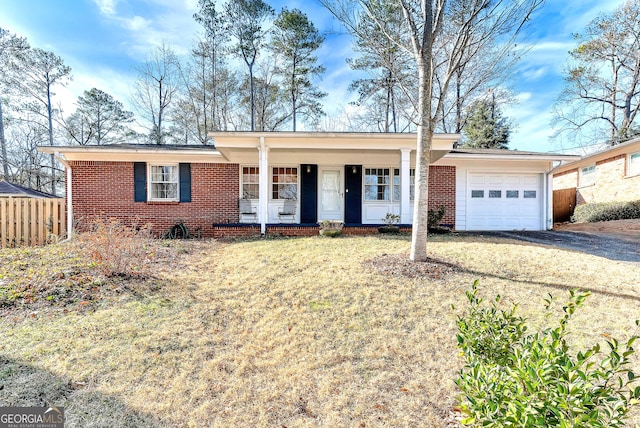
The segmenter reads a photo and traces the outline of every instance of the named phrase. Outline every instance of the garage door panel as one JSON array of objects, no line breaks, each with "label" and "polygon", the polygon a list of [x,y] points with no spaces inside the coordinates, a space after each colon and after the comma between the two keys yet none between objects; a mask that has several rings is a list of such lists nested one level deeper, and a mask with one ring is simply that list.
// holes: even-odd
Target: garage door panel
[{"label": "garage door panel", "polygon": [[474,175],[469,177],[469,184],[473,186],[484,186],[486,177],[482,175]]},{"label": "garage door panel", "polygon": [[469,173],[468,177],[467,204],[467,230],[539,230],[542,226],[542,207],[541,194],[542,176],[538,174],[503,174]]},{"label": "garage door panel", "polygon": [[521,176],[509,176],[505,179],[504,183],[507,185],[515,186],[519,186],[522,182],[522,180]]}]

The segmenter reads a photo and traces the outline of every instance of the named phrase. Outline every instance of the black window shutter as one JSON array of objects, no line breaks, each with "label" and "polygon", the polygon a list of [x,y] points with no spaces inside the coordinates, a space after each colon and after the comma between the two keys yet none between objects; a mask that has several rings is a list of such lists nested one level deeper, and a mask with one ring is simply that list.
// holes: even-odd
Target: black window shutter
[{"label": "black window shutter", "polygon": [[147,198],[146,189],[146,162],[134,162],[134,202],[146,202]]},{"label": "black window shutter", "polygon": [[179,174],[180,196],[180,202],[191,202],[191,172],[190,163],[179,163]]}]

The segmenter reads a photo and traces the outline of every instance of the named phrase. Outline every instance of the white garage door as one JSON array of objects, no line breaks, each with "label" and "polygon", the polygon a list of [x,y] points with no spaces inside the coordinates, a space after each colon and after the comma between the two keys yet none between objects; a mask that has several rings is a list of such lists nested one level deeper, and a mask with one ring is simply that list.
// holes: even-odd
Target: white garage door
[{"label": "white garage door", "polygon": [[467,230],[541,230],[543,206],[542,201],[542,174],[505,174],[469,173],[467,192]]}]

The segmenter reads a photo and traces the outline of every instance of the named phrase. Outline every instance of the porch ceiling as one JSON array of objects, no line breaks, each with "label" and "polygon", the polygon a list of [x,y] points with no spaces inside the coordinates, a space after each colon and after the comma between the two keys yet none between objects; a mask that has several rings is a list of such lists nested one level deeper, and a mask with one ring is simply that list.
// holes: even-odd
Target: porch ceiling
[{"label": "porch ceiling", "polygon": [[[269,151],[270,157],[277,153],[285,153],[295,157],[301,162],[313,162],[320,156],[331,154],[339,157],[341,163],[349,163],[362,162],[363,155],[380,156],[387,156],[405,150],[416,152],[416,134],[382,133],[338,133],[274,132],[270,133],[256,132],[225,132],[209,134],[214,139],[216,149],[228,160],[232,162],[246,160],[248,155],[254,160],[262,143]],[[453,148],[453,144],[459,140],[459,134],[435,134],[432,143],[432,161],[436,161],[445,155]]]}]

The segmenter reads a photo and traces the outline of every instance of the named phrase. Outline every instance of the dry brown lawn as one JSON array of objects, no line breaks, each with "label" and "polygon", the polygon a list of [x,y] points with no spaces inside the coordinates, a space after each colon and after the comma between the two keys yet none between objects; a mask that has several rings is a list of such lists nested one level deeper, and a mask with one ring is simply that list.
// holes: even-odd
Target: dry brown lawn
[{"label": "dry brown lawn", "polygon": [[[455,344],[455,315],[464,309],[464,293],[475,279],[480,279],[481,293],[488,298],[501,294],[505,306],[519,301],[520,311],[536,324],[543,323],[543,299],[549,293],[565,301],[567,288],[582,287],[593,293],[572,324],[571,338],[576,349],[602,339],[603,334],[626,338],[640,314],[640,266],[578,253],[496,238],[453,234],[432,237],[429,247],[432,257],[444,263],[417,267],[405,262],[409,249],[409,237],[363,237],[275,239],[228,242],[204,241],[157,243],[159,258],[154,276],[148,280],[99,278],[74,245],[0,251],[0,296],[15,287],[36,289],[28,300],[22,295],[6,301],[0,326],[0,405],[32,405],[53,404],[65,407],[68,427],[112,426],[261,427],[435,427],[451,425],[458,392],[453,382],[461,364]],[[54,294],[46,287],[68,287],[72,291]]]}]

